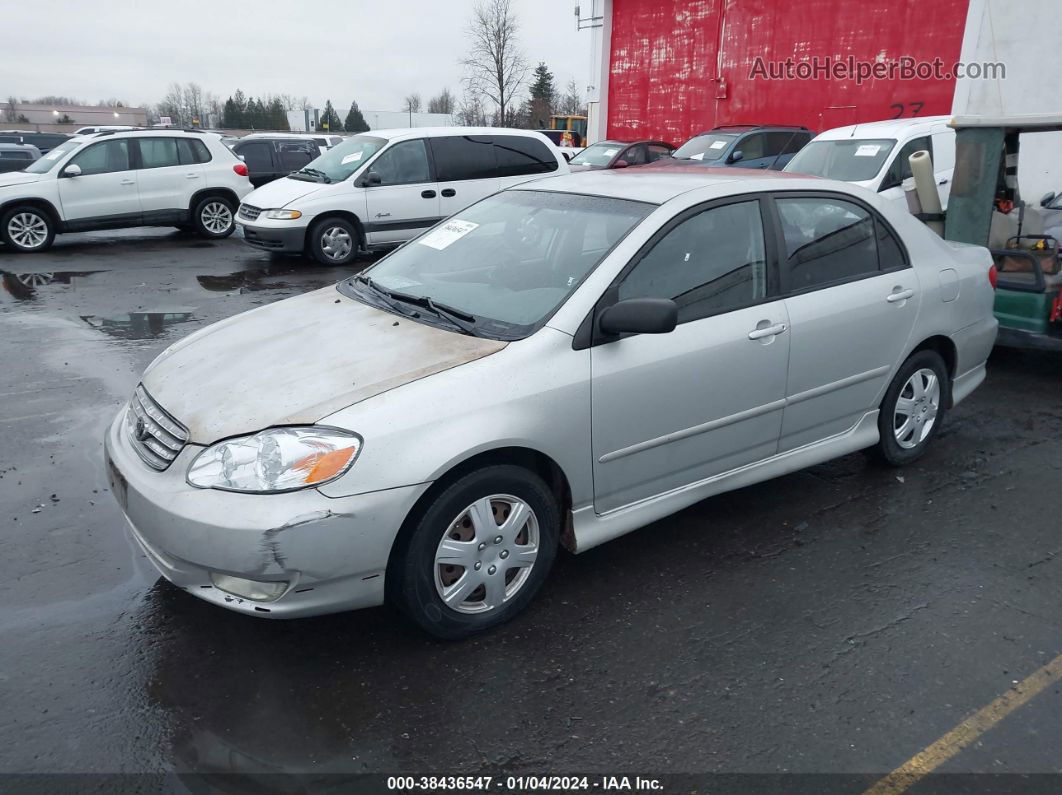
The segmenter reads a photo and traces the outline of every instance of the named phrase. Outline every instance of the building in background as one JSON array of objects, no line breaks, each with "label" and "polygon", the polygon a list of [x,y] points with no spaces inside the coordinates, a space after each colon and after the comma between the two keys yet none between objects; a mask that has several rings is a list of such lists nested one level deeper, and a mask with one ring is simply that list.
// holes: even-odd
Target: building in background
[{"label": "building in background", "polygon": [[[818,131],[865,121],[943,114],[1012,114],[1062,111],[1062,81],[1050,79],[1050,54],[1057,52],[1059,0],[1023,0],[1022,4],[1001,0],[893,0],[887,3],[856,3],[846,0],[595,0],[579,14],[592,30],[589,140],[658,138],[680,143],[699,131],[726,124],[797,124]],[[853,79],[770,80],[751,77],[757,60],[811,62],[817,58],[843,62],[850,57],[858,61],[884,62],[905,57],[930,62],[939,57],[948,72],[955,62],[1003,62],[1006,78]],[[1040,148],[1049,137],[1040,135],[1035,143]]]},{"label": "building in background", "polygon": [[70,127],[118,125],[147,126],[148,117],[146,108],[63,105],[49,105],[25,103],[16,103],[0,102],[0,127],[19,129],[27,125],[44,130],[65,130]]},{"label": "building in background", "polygon": [[[362,116],[371,129],[389,129],[415,127],[438,127],[455,126],[451,114],[413,113],[402,111],[380,111],[362,110]],[[286,112],[291,131],[319,131],[320,120],[323,113],[323,109],[312,108],[299,111]],[[340,114],[340,119],[344,118],[346,114]]]}]

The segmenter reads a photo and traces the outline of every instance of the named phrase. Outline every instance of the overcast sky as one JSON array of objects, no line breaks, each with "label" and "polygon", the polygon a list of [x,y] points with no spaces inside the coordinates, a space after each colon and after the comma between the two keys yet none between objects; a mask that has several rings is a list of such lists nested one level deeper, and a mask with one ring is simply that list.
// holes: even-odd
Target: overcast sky
[{"label": "overcast sky", "polygon": [[[10,95],[29,98],[45,95],[70,96],[90,103],[115,96],[127,104],[153,104],[161,99],[170,83],[194,81],[223,100],[238,88],[254,96],[268,93],[306,96],[321,107],[329,97],[341,112],[355,99],[363,110],[401,110],[403,96],[418,91],[424,100],[446,87],[460,95],[460,65],[472,0],[229,0],[138,0],[38,0],[5,3],[0,51],[0,102]],[[573,0],[512,0],[520,25],[520,42],[530,64],[546,61],[561,91],[573,76],[584,89],[589,80],[589,31],[576,32]]]}]

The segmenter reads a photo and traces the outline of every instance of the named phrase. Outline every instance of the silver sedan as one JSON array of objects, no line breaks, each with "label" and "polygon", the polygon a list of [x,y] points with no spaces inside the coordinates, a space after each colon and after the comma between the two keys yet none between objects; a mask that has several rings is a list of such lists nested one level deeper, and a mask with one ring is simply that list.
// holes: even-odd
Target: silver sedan
[{"label": "silver sedan", "polygon": [[650,168],[560,176],[505,190],[462,211],[347,281],[228,319],[179,341],[160,355],[106,433],[106,466],[137,543],[164,576],[193,595],[251,616],[286,618],[392,603],[436,637],[458,638],[506,621],[526,606],[547,576],[560,545],[579,553],[714,495],[870,447],[891,466],[921,457],[939,431],[946,412],[980,384],[996,334],[988,250],[943,242],[910,216],[861,188],[837,182],[754,171]]}]

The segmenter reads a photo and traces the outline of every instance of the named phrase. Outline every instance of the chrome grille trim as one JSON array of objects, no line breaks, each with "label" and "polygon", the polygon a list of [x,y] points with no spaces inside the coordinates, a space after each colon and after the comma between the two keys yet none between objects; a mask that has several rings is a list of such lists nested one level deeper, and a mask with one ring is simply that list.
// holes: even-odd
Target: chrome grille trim
[{"label": "chrome grille trim", "polygon": [[[181,451],[189,438],[189,431],[162,408],[146,391],[143,386],[138,384],[130,401],[126,425],[132,447],[146,464],[152,468],[160,471],[165,470]],[[138,424],[142,424],[144,438],[138,439],[136,429]]]},{"label": "chrome grille trim", "polygon": [[247,204],[241,204],[239,211],[239,216],[247,220],[256,220],[260,215],[263,209]]}]

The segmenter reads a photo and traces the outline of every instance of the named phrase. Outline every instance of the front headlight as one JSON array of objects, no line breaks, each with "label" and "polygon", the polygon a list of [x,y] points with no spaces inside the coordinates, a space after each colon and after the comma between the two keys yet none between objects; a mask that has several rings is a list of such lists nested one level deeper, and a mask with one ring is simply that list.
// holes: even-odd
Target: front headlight
[{"label": "front headlight", "polygon": [[294,220],[299,218],[303,215],[299,210],[276,209],[270,209],[265,212],[265,217],[268,219],[281,220]]},{"label": "front headlight", "polygon": [[348,470],[360,451],[362,440],[357,434],[337,429],[313,427],[284,427],[269,429],[250,436],[220,442],[206,449],[194,459],[189,469],[187,479],[191,486],[241,492],[285,492],[320,485],[338,477]]}]

